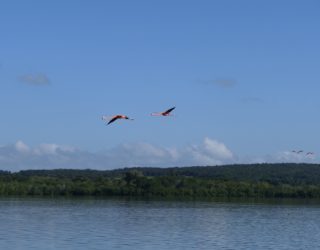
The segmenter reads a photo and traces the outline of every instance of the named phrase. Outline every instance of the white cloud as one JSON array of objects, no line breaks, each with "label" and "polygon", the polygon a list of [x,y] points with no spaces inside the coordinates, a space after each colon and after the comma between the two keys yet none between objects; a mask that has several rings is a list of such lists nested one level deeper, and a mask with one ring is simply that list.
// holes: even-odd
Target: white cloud
[{"label": "white cloud", "polygon": [[68,146],[63,145],[51,144],[44,143],[42,144],[41,144],[36,148],[32,151],[36,154],[39,155],[50,155],[57,154],[59,151],[64,152],[74,152],[75,148]]},{"label": "white cloud", "polygon": [[[304,162],[312,162],[315,158],[315,156],[307,156],[304,152],[300,153],[297,153],[289,151],[284,151],[277,153],[273,158],[275,159],[272,161],[281,162],[295,162],[299,163]],[[271,159],[269,160],[272,160],[272,157],[270,157]]]},{"label": "white cloud", "polygon": [[98,152],[94,153],[77,149],[70,146],[45,143],[39,145],[35,147],[31,147],[21,141],[19,141],[13,145],[8,145],[0,147],[0,168],[13,171],[24,169],[40,169],[63,168],[82,168],[105,169],[140,166],[168,167],[173,166],[210,165],[225,164],[233,161],[233,154],[224,144],[206,137],[201,144],[183,148],[166,148],[157,146],[144,142],[128,144],[123,144],[103,152]]},{"label": "white cloud", "polygon": [[30,150],[30,148],[25,144],[21,141],[17,141],[15,145],[15,148],[18,152],[23,153],[28,153]]},{"label": "white cloud", "polygon": [[233,158],[233,154],[232,153],[224,144],[214,140],[212,140],[209,138],[205,138],[204,141],[204,147],[205,149],[212,157],[220,159],[231,159]]},{"label": "white cloud", "polygon": [[317,163],[317,156],[316,154],[310,155],[306,155],[306,153],[301,153],[297,154],[297,153],[286,150],[284,151],[277,152],[273,154],[269,154],[262,156],[251,156],[244,157],[242,158],[241,163]]},{"label": "white cloud", "polygon": [[189,161],[196,165],[196,164],[207,165],[217,165],[226,164],[234,161],[234,158],[232,153],[224,144],[217,141],[206,137],[201,145],[192,145],[194,146],[187,148],[188,153],[184,155],[187,157],[189,156]]}]

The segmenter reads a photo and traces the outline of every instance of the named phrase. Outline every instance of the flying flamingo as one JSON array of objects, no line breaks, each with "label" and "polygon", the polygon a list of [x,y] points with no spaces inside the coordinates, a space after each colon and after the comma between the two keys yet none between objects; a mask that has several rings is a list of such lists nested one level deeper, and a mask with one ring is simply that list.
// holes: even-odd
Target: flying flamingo
[{"label": "flying flamingo", "polygon": [[307,156],[310,155],[314,155],[314,152],[307,152],[306,154]]},{"label": "flying flamingo", "polygon": [[175,109],[175,107],[173,107],[163,112],[159,112],[151,113],[152,116],[173,116],[169,113]]},{"label": "flying flamingo", "polygon": [[303,152],[303,150],[293,150],[290,152],[297,154],[299,154]]},{"label": "flying flamingo", "polygon": [[128,116],[122,115],[116,115],[110,118],[112,119],[110,119],[106,116],[102,116],[102,120],[103,120],[107,121],[108,119],[108,123],[105,125],[108,125],[119,119],[125,119],[132,120],[134,119],[130,119]]}]

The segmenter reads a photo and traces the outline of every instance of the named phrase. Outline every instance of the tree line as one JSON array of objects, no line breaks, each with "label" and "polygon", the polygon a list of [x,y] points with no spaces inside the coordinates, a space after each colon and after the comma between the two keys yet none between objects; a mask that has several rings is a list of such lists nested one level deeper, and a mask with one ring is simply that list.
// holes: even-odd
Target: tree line
[{"label": "tree line", "polygon": [[146,197],[165,197],[214,198],[218,197],[229,198],[243,197],[262,198],[320,198],[320,164],[290,164],[247,164],[216,166],[194,167],[155,168],[141,167],[99,171],[89,169],[83,170],[71,169],[37,170],[26,170],[18,172],[0,171],[0,196],[7,196],[123,196]]}]

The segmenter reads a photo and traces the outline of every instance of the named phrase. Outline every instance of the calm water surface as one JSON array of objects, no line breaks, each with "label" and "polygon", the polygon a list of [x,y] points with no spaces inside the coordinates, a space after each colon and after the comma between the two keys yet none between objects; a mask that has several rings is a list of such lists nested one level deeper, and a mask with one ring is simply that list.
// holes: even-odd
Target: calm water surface
[{"label": "calm water surface", "polygon": [[320,204],[280,204],[220,202],[166,201],[130,201],[113,199],[109,200],[97,200],[83,199],[79,200],[51,199],[0,199],[0,249],[128,249],[225,249],[320,249]]}]

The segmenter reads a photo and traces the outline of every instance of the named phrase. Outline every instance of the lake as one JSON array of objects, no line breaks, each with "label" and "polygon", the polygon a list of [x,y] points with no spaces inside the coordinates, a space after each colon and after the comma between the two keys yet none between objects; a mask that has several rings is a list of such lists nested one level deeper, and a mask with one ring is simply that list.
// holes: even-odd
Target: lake
[{"label": "lake", "polygon": [[171,249],[278,249],[320,249],[320,203],[297,202],[293,203],[279,202],[228,202],[206,201],[153,201],[114,199],[49,199],[27,198],[0,198],[0,249],[130,249]]}]

